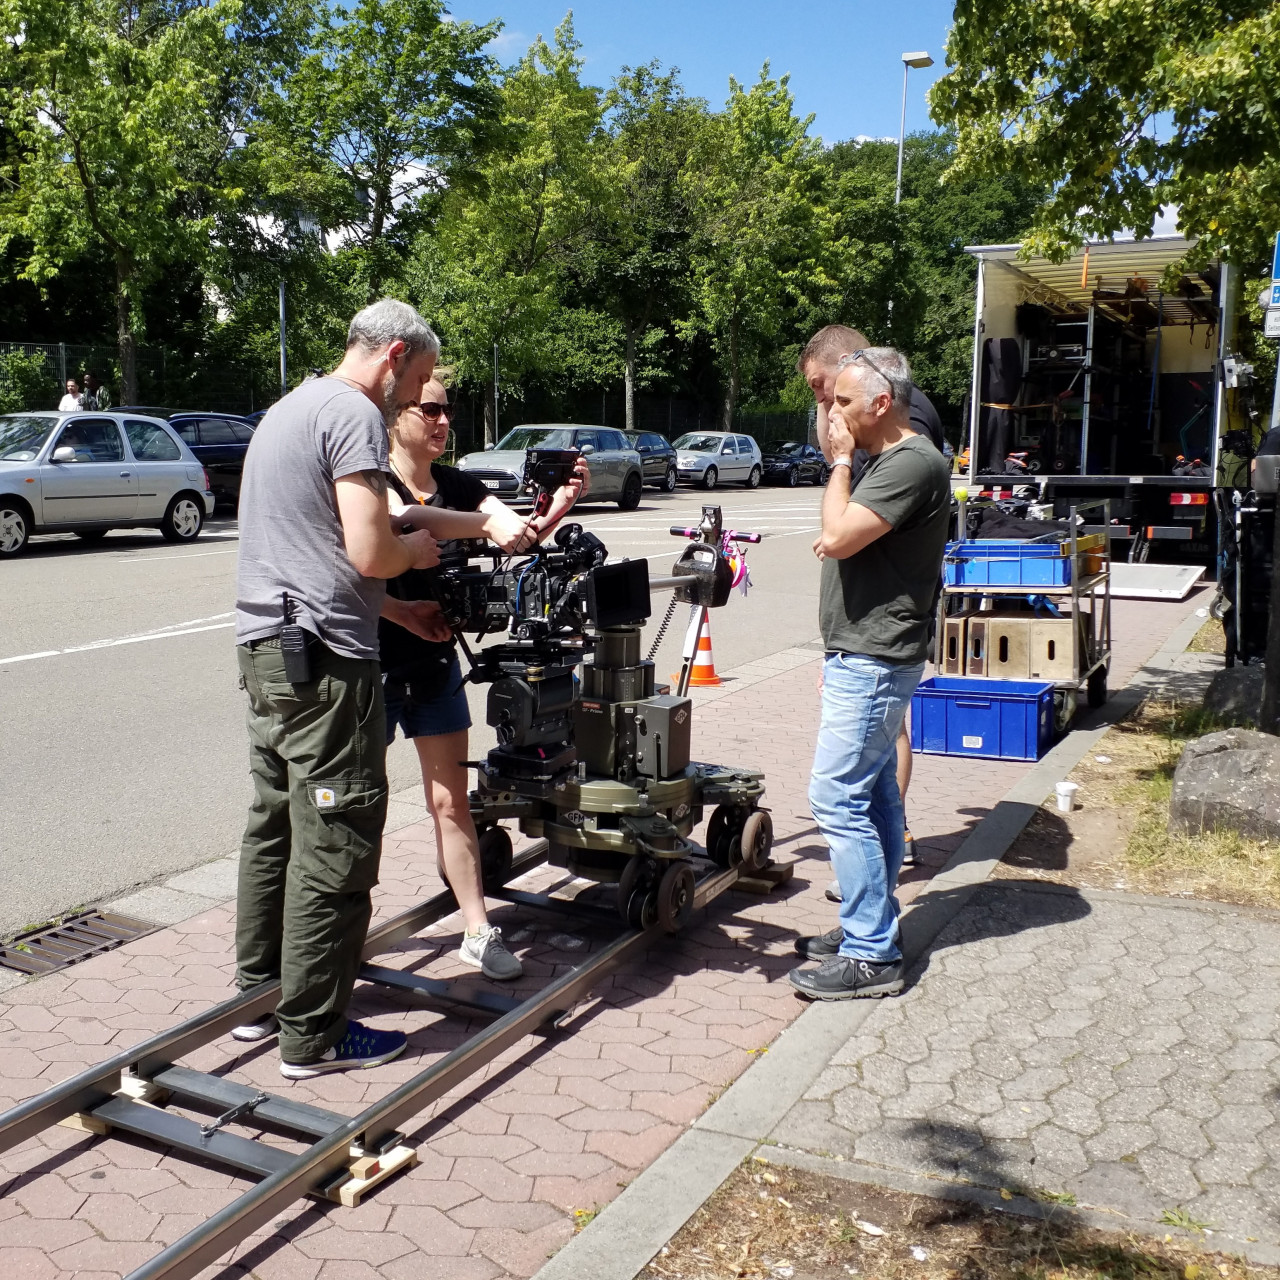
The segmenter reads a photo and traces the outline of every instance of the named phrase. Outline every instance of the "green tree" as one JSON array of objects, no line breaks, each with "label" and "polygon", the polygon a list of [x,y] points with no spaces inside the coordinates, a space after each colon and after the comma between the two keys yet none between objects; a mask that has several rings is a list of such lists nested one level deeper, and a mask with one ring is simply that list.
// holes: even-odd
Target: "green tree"
[{"label": "green tree", "polygon": [[761,359],[776,345],[789,311],[832,283],[824,267],[824,241],[829,244],[830,219],[819,199],[818,142],[807,135],[812,118],[798,119],[786,76],[773,81],[765,65],[758,82],[747,91],[732,78],[726,111],[714,116],[697,145],[684,178],[695,225],[691,270],[692,315],[680,328],[687,335],[705,331],[712,341],[723,381],[721,425],[730,430],[743,386]]},{"label": "green tree", "polygon": [[639,68],[623,68],[605,100],[610,128],[604,173],[608,193],[595,207],[593,225],[579,264],[586,288],[621,331],[626,429],[635,430],[634,395],[648,355],[687,308],[691,245],[694,227],[690,185],[682,180],[709,117],[705,101],[685,96],[675,71],[662,74],[656,62]]},{"label": "green tree", "polygon": [[1162,205],[1178,205],[1181,231],[1198,238],[1201,257],[1228,250],[1242,262],[1263,256],[1280,216],[1280,119],[1276,91],[1280,70],[1280,7],[1267,0],[1251,3],[1204,0],[1057,0],[1049,4],[1011,5],[993,0],[958,0],[946,55],[953,69],[930,91],[933,116],[957,131],[957,175],[1019,174],[1049,194],[1034,220],[1029,244],[1038,251],[1060,255],[1086,238],[1107,236],[1125,227],[1147,236]]},{"label": "green tree", "polygon": [[111,257],[123,397],[136,397],[136,332],[142,328],[141,302],[144,287],[174,261],[201,261],[208,249],[211,204],[232,194],[219,189],[220,160],[229,147],[238,122],[217,112],[226,90],[219,71],[230,59],[226,32],[246,9],[238,0],[160,2],[156,0],[0,0],[0,80],[4,118],[13,138],[0,188],[0,245],[16,246],[24,279],[45,281],[92,243],[104,247]]},{"label": "green tree", "polygon": [[[411,294],[440,325],[450,361],[462,381],[484,384],[491,375],[494,344],[499,346],[503,379],[516,381],[533,371],[550,369],[546,334],[560,322],[566,266],[590,232],[593,206],[604,196],[601,180],[601,94],[580,82],[582,63],[571,19],[565,19],[550,45],[539,36],[528,52],[502,79],[499,122],[506,142],[478,162],[471,185],[449,192],[435,233],[420,236],[405,276]],[[493,441],[496,425],[491,398],[485,404],[485,440]]]},{"label": "green tree", "polygon": [[441,0],[360,0],[352,6],[335,1],[324,10],[301,63],[262,102],[249,157],[267,208],[278,222],[312,224],[345,245],[363,250],[348,265],[360,268],[369,298],[378,295],[417,233],[428,224],[437,199],[449,186],[464,183],[477,158],[491,143],[497,109],[493,60],[482,49],[500,30],[498,22],[482,26],[450,19]]}]

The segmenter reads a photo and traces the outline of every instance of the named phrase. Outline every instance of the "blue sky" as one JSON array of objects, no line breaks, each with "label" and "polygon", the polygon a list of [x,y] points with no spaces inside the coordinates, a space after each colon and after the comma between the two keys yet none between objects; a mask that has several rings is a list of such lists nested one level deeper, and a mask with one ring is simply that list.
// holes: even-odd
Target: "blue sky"
[{"label": "blue sky", "polygon": [[[929,127],[924,92],[943,69],[943,48],[953,9],[949,0],[900,0],[895,4],[870,4],[863,0],[814,0],[792,5],[756,0],[584,0],[573,6],[576,33],[583,46],[588,82],[605,86],[620,67],[658,59],[666,66],[679,66],[686,89],[720,107],[727,95],[729,76],[752,83],[766,58],[774,75],[789,72],[799,114],[817,116],[811,130],[829,143],[861,135],[897,137],[901,104],[903,51],[925,50],[935,58],[934,67],[910,71],[906,131]],[[570,7],[565,0],[456,0],[448,7],[455,18],[483,22],[500,17],[506,25],[493,50],[503,63],[513,62],[540,32],[549,38]]]}]

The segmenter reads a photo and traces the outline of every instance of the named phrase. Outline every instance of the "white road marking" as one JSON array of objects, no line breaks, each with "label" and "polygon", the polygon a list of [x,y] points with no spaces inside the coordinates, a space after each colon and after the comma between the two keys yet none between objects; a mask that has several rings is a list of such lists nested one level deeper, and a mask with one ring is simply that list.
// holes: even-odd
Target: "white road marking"
[{"label": "white road marking", "polygon": [[114,564],[138,563],[163,560],[170,561],[204,557],[234,554],[238,553],[238,547],[218,551],[202,552],[185,555],[176,554],[168,555],[154,555],[139,557],[125,557],[113,560]]},{"label": "white road marking", "polygon": [[234,626],[234,613],[224,613],[173,624],[147,632],[96,641],[52,651],[43,651],[0,659],[0,665],[5,665],[46,658],[181,636]]}]

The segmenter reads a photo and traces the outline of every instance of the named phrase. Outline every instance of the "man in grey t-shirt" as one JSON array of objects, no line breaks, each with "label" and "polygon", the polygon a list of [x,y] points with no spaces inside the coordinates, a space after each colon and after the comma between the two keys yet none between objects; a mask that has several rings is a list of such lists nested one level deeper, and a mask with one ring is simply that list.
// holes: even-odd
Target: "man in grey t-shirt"
[{"label": "man in grey t-shirt", "polygon": [[[306,381],[267,412],[247,451],[240,494],[236,639],[238,664],[249,701],[250,762],[255,794],[242,844],[237,909],[237,981],[245,991],[279,980],[275,1013],[233,1029],[235,1038],[255,1042],[278,1032],[282,1074],[290,1080],[388,1061],[405,1048],[405,1035],[363,1027],[345,1016],[371,914],[370,891],[377,880],[387,800],[384,717],[376,631],[387,579],[439,563],[435,541],[426,530],[397,534],[386,505],[387,418],[418,398],[433,372],[440,345],[427,323],[408,305],[384,298],[352,319],[345,357],[330,376]],[[296,634],[302,670],[285,649]]]},{"label": "man in grey t-shirt", "polygon": [[[937,449],[914,430],[909,416],[912,384],[907,360],[891,348],[866,348],[841,359],[827,428],[832,472],[822,503],[822,533],[813,548],[822,560],[820,619],[825,649],[822,716],[809,793],[811,809],[830,850],[841,893],[840,925],[834,931],[796,943],[800,955],[823,962],[817,969],[795,969],[788,978],[803,995],[824,1000],[895,994],[903,988],[895,889],[904,851],[902,802],[895,774],[896,743],[904,716],[923,670],[929,617],[940,572],[951,503],[948,469]],[[854,447],[865,449],[870,458],[855,490],[851,486]]]}]

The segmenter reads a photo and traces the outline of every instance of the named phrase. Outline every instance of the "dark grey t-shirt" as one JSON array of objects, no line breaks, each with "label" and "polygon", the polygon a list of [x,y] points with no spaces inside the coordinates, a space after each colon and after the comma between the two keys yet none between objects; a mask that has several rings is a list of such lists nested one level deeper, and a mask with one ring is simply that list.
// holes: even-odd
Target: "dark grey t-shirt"
[{"label": "dark grey t-shirt", "polygon": [[929,617],[936,596],[948,526],[951,496],[948,468],[936,447],[926,438],[916,434],[870,460],[850,499],[872,511],[891,524],[891,530],[849,558],[823,560],[820,591],[820,623],[825,649],[863,655],[901,665],[925,660]]},{"label": "dark grey t-shirt", "polygon": [[333,483],[342,477],[368,471],[386,472],[388,464],[388,437],[381,413],[364,394],[337,378],[308,379],[270,409],[255,432],[245,458],[240,492],[236,643],[277,635],[282,624],[282,593],[288,592],[296,603],[297,622],[316,635],[338,655],[361,659],[378,658],[378,620],[385,595],[385,581],[361,575],[348,560]]}]

